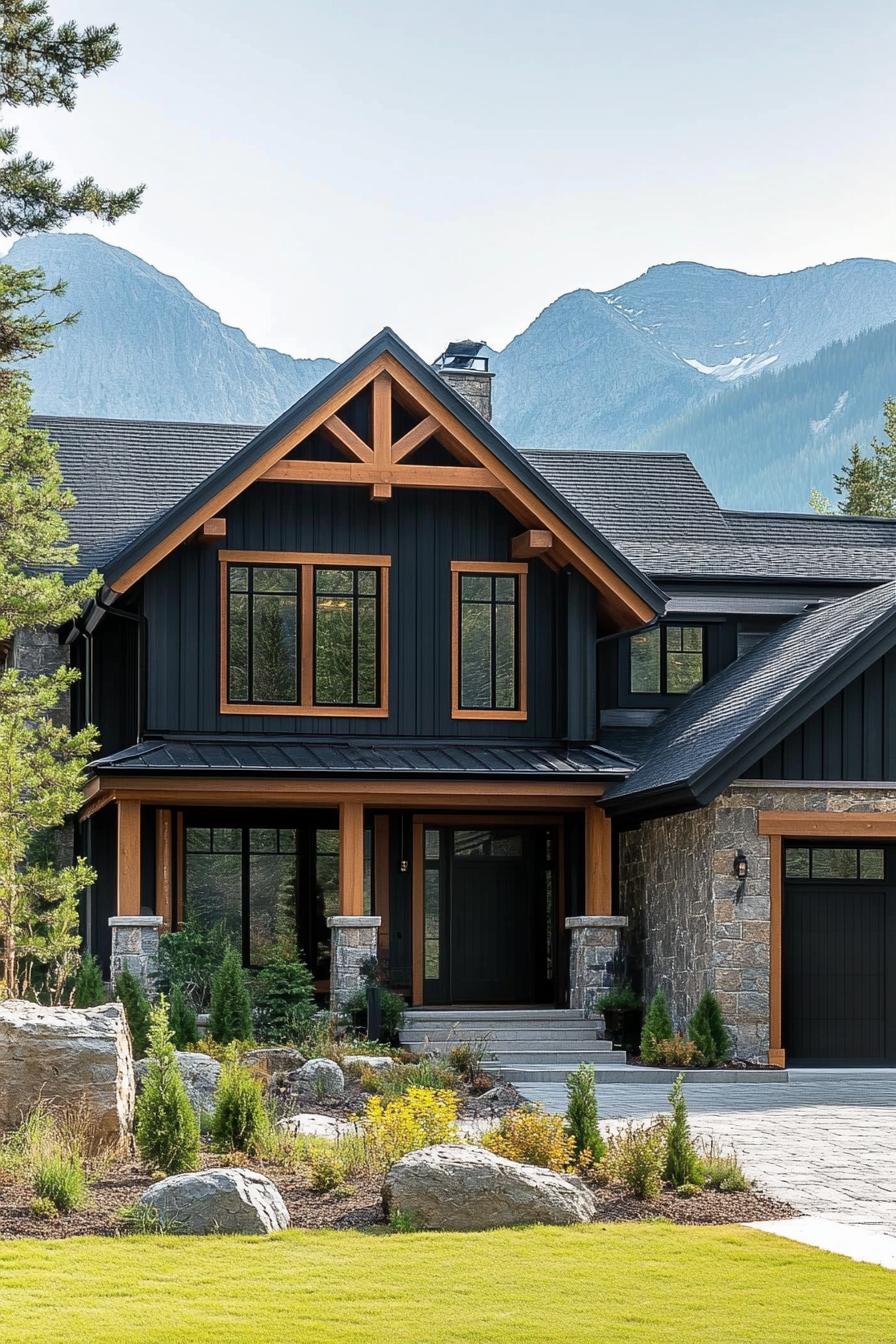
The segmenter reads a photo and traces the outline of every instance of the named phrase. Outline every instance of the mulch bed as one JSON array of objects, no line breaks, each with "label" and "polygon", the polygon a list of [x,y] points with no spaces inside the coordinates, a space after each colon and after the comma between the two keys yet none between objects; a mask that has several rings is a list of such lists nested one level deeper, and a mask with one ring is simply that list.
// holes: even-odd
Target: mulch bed
[{"label": "mulch bed", "polygon": [[[87,1235],[114,1236],[122,1233],[118,1212],[123,1207],[136,1202],[153,1180],[139,1162],[121,1161],[92,1184],[87,1208],[53,1219],[37,1218],[29,1211],[34,1191],[18,1183],[0,1184],[0,1238],[26,1237],[48,1239]],[[667,1190],[654,1201],[640,1201],[617,1186],[603,1187],[591,1185],[598,1207],[597,1222],[642,1221],[660,1218],[684,1225],[735,1223],[793,1217],[794,1209],[754,1191],[740,1193],[702,1192],[686,1200]],[[264,1173],[276,1184],[290,1213],[291,1226],[312,1229],[371,1229],[384,1223],[378,1179],[354,1180],[350,1190],[343,1194],[313,1192],[307,1179],[273,1164],[244,1158],[244,1166]],[[204,1151],[200,1167],[221,1166],[221,1157]]]}]

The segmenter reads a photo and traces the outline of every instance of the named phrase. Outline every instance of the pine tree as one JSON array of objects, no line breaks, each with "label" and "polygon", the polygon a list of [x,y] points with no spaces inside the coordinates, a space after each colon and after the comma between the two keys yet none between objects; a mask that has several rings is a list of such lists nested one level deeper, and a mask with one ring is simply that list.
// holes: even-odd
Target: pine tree
[{"label": "pine tree", "polygon": [[566,1084],[568,1101],[566,1113],[566,1127],[574,1141],[577,1158],[587,1151],[594,1163],[600,1162],[606,1151],[606,1146],[599,1130],[597,1105],[595,1093],[595,1071],[592,1065],[583,1062],[567,1078]]},{"label": "pine tree", "polygon": [[174,984],[171,989],[169,1010],[170,1028],[175,1047],[178,1051],[183,1051],[190,1045],[197,1045],[199,1038],[197,1016],[180,985]]},{"label": "pine tree", "polygon": [[316,1009],[312,973],[303,961],[277,952],[258,974],[253,995],[257,1018],[259,1038],[268,1044],[282,1044],[299,1041],[306,1034]]},{"label": "pine tree", "polygon": [[687,1108],[683,1093],[684,1074],[678,1074],[669,1095],[672,1111],[672,1117],[665,1130],[666,1146],[664,1178],[676,1187],[701,1183],[700,1164],[690,1136]]},{"label": "pine tree", "polygon": [[862,456],[859,444],[854,444],[841,472],[834,474],[835,491],[839,498],[839,510],[842,515],[869,516],[878,512],[882,505],[882,485],[878,463],[875,457]]},{"label": "pine tree", "polygon": [[642,1026],[640,1052],[642,1060],[648,1064],[657,1062],[656,1043],[670,1038],[673,1034],[673,1026],[665,993],[660,987],[656,992],[650,1004]]},{"label": "pine tree", "polygon": [[75,978],[72,1003],[74,1008],[83,1009],[98,1006],[107,1002],[107,994],[99,963],[91,954],[87,954],[82,960]]},{"label": "pine tree", "polygon": [[223,1063],[215,1094],[215,1106],[210,1125],[211,1142],[218,1151],[228,1152],[237,1151],[257,1156],[270,1132],[271,1124],[264,1102],[263,1084],[237,1061],[234,1054]]},{"label": "pine tree", "polygon": [[169,1175],[195,1169],[199,1151],[199,1126],[197,1118],[190,1105],[178,1067],[168,1022],[168,1008],[163,995],[150,1012],[148,1063],[143,1085],[135,1107],[135,1139],[142,1159],[152,1170],[159,1170]]},{"label": "pine tree", "polygon": [[246,1041],[252,1039],[252,1026],[251,1003],[244,972],[236,950],[231,945],[212,981],[211,999],[208,1030],[212,1038],[221,1045],[226,1045],[234,1041]]},{"label": "pine tree", "polygon": [[712,991],[707,990],[701,998],[688,1026],[688,1036],[697,1048],[705,1064],[710,1067],[717,1065],[730,1057],[732,1048],[730,1036],[725,1026],[718,1000]]},{"label": "pine tree", "polygon": [[124,1008],[131,1036],[134,1058],[141,1058],[146,1052],[149,1040],[150,1018],[150,1004],[143,986],[129,970],[124,969],[115,981],[116,996]]},{"label": "pine tree", "polygon": [[[57,856],[34,860],[35,838],[58,827],[79,806],[84,765],[98,745],[92,728],[71,736],[58,707],[78,675],[71,668],[29,677],[13,666],[0,674],[0,994],[27,995],[38,969],[43,992],[58,1001],[77,961],[77,897],[95,876],[84,860],[65,867]],[[8,366],[45,349],[54,326],[38,306],[42,296],[61,293],[61,285],[48,286],[40,269],[21,271],[0,263],[0,639],[7,640],[28,629],[60,626],[74,617],[100,584],[97,573],[67,585],[60,571],[78,559],[62,515],[75,501],[63,487],[56,451],[45,433],[29,428],[30,392],[27,377]],[[74,107],[78,80],[107,69],[119,56],[115,26],[78,28],[73,22],[56,27],[47,13],[47,0],[4,0],[0,33],[0,107]],[[18,149],[16,129],[0,125],[0,233],[41,232],[86,214],[109,222],[137,207],[141,188],[110,194],[89,177],[67,189],[53,175],[53,165]]]}]

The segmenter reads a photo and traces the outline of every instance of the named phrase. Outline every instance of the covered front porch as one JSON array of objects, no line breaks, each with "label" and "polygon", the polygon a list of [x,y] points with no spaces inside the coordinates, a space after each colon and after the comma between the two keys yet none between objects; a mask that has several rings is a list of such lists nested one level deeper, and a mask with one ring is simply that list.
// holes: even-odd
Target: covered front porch
[{"label": "covered front porch", "polygon": [[310,965],[320,996],[345,997],[338,964],[353,963],[355,979],[361,954],[340,957],[334,949],[340,942],[376,955],[383,979],[416,1006],[478,1004],[563,1006],[570,1002],[568,919],[612,914],[612,841],[610,825],[597,800],[603,787],[592,778],[502,779],[499,786],[467,779],[335,778],[198,776],[177,772],[99,775],[92,781],[82,820],[82,847],[100,875],[84,911],[88,943],[104,960],[109,956],[108,918],[159,916],[163,930],[180,927],[187,918],[224,924],[248,967],[260,967],[278,946],[294,947]]}]

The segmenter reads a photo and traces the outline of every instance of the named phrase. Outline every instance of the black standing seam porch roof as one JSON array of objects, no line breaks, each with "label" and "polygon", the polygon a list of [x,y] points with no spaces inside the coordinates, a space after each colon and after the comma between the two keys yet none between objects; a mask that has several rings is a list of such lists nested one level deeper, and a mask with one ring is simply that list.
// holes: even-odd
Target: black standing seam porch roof
[{"label": "black standing seam porch roof", "polygon": [[195,488],[121,550],[107,564],[104,577],[109,588],[114,590],[115,580],[235,478],[380,355],[390,354],[534,493],[599,559],[609,566],[657,615],[663,611],[664,601],[661,591],[552,485],[462,397],[387,326],[322,380],[200,483]]},{"label": "black standing seam porch roof", "polygon": [[269,738],[196,737],[151,739],[92,762],[89,772],[101,777],[128,774],[166,775],[193,774],[223,776],[281,773],[300,776],[409,777],[505,778],[510,779],[575,777],[601,779],[624,777],[635,768],[632,762],[610,750],[594,745],[568,747],[562,744],[524,745],[453,743],[425,744],[392,740],[371,742],[321,739],[310,741]]},{"label": "black standing seam porch roof", "polygon": [[639,757],[644,763],[624,781],[611,787],[601,802],[611,814],[640,813],[705,805],[779,741],[857,677],[896,642],[896,583],[891,582],[813,609],[787,623],[692,694],[646,735]]}]

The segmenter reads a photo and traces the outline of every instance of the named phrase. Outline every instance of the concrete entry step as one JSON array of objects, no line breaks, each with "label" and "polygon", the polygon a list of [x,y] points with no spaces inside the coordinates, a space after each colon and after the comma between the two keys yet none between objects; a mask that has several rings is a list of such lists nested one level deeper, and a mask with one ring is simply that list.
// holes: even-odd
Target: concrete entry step
[{"label": "concrete entry step", "polygon": [[408,1044],[427,1041],[454,1042],[461,1041],[499,1043],[546,1041],[559,1044],[576,1041],[586,1044],[604,1043],[594,1028],[576,1026],[567,1028],[529,1026],[520,1028],[502,1024],[491,1028],[480,1027],[476,1028],[466,1027],[456,1030],[440,1023],[436,1028],[424,1029],[417,1027],[403,1028],[401,1036]]},{"label": "concrete entry step", "polygon": [[521,1049],[503,1048],[490,1053],[483,1059],[483,1068],[487,1071],[503,1068],[521,1066],[556,1066],[565,1065],[572,1069],[582,1062],[605,1065],[609,1062],[625,1063],[625,1052],[613,1050],[610,1042],[596,1044],[606,1047],[602,1049],[584,1048],[580,1049],[572,1048]]},{"label": "concrete entry step", "polygon": [[528,1021],[543,1023],[553,1022],[558,1023],[596,1021],[600,1019],[585,1019],[578,1010],[543,1008],[496,1009],[481,1009],[445,1008],[423,1009],[416,1008],[407,1011],[405,1017],[406,1025],[421,1025],[433,1022],[511,1022],[522,1023]]},{"label": "concrete entry step", "polygon": [[[557,1067],[538,1066],[500,1067],[492,1067],[487,1070],[501,1080],[517,1085],[533,1083],[552,1084],[565,1087],[566,1081],[573,1068],[568,1065]],[[619,1075],[626,1071],[626,1066],[623,1058],[616,1064],[595,1065],[595,1084],[603,1084],[620,1081]]]},{"label": "concrete entry step", "polygon": [[[786,1084],[795,1080],[796,1074],[786,1069],[749,1070],[653,1068],[648,1066],[632,1065],[620,1060],[619,1064],[599,1065],[596,1069],[596,1082],[641,1086],[646,1085],[670,1089],[679,1072],[684,1072],[686,1084],[697,1085],[734,1084],[747,1087]],[[564,1084],[567,1071],[562,1068],[521,1068],[499,1070],[503,1079],[516,1083],[541,1083]],[[497,1068],[488,1071],[498,1073]]]}]

